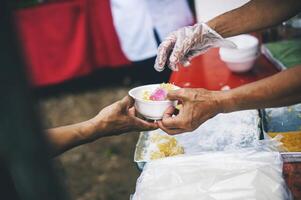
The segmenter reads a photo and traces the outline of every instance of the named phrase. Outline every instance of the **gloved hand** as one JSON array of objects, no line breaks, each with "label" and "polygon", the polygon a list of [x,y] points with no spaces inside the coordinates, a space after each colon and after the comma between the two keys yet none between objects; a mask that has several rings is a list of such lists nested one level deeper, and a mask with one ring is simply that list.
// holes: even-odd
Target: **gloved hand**
[{"label": "gloved hand", "polygon": [[205,52],[209,49],[215,47],[221,47],[234,48],[237,46],[232,42],[227,40],[222,37],[205,23],[199,23],[191,26],[184,27],[172,33],[162,42],[158,48],[157,56],[154,67],[158,72],[163,71],[166,65],[172,70],[177,71],[178,69],[177,64],[180,63],[184,65],[184,66],[188,66],[192,57],[199,55]]}]

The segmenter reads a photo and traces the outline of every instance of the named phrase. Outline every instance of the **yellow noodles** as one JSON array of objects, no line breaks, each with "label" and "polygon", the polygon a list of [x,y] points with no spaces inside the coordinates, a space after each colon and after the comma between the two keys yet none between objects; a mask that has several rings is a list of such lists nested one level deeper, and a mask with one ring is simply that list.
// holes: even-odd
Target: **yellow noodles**
[{"label": "yellow noodles", "polygon": [[278,135],[282,135],[284,137],[280,140],[283,144],[284,148],[288,150],[290,152],[300,152],[301,150],[301,131],[294,131],[292,132],[285,132],[281,133],[273,132],[269,132],[268,135],[273,138],[274,137]]},{"label": "yellow noodles", "polygon": [[150,156],[152,160],[166,157],[173,156],[181,154],[184,154],[184,150],[182,146],[180,146],[175,138],[171,136],[158,134],[159,133],[154,133],[151,137],[151,142],[156,144],[158,149],[159,150],[152,151],[150,155]]}]

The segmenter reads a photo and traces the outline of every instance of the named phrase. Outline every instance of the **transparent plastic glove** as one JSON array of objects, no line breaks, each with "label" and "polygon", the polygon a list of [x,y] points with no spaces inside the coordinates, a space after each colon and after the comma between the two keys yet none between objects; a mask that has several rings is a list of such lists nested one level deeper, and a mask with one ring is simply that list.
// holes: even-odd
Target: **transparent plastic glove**
[{"label": "transparent plastic glove", "polygon": [[220,47],[235,48],[236,46],[234,43],[225,39],[212,29],[208,25],[204,23],[199,23],[191,26],[184,27],[172,33],[162,42],[158,48],[157,56],[154,67],[158,72],[163,71],[166,65],[173,71],[177,71],[178,69],[177,64],[180,63],[184,65],[184,66],[188,66],[192,57],[199,55],[214,47]]}]

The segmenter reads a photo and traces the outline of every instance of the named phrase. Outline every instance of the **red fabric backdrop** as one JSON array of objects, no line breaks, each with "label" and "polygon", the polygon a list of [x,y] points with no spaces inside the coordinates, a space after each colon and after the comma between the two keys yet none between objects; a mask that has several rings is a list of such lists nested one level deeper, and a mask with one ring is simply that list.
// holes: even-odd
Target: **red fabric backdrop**
[{"label": "red fabric backdrop", "polygon": [[109,0],[62,0],[43,4],[37,6],[16,11],[15,16],[17,28],[20,38],[21,46],[23,47],[24,57],[30,73],[32,82],[36,86],[41,86],[59,83],[66,80],[89,73],[95,68],[104,67],[118,67],[130,64],[130,62],[123,53],[116,33],[113,24]]}]

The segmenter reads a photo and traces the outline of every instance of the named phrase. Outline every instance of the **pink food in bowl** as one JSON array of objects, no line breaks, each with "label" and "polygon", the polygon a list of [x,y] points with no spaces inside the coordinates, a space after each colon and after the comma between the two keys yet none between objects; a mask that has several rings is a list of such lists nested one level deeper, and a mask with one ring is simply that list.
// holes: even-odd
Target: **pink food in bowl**
[{"label": "pink food in bowl", "polygon": [[161,101],[165,100],[167,96],[167,92],[163,89],[161,88],[156,89],[152,94],[151,93],[150,100],[155,101]]},{"label": "pink food in bowl", "polygon": [[162,101],[167,100],[167,95],[168,91],[173,90],[177,88],[175,85],[168,83],[163,83],[158,86],[160,87],[158,87],[152,91],[146,90],[143,93],[143,100],[152,101]]}]

